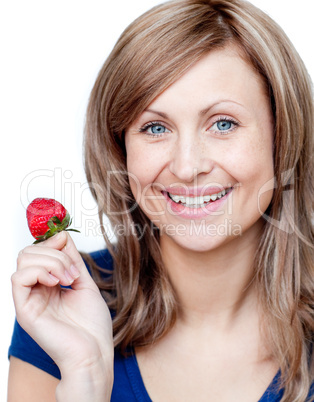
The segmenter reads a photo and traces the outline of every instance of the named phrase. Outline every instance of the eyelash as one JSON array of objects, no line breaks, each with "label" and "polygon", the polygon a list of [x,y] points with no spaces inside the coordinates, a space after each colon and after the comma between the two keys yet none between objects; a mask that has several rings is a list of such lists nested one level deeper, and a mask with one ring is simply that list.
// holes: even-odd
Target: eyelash
[{"label": "eyelash", "polygon": [[149,136],[155,138],[153,137],[158,137],[158,138],[162,137],[165,133],[166,132],[158,134],[156,133],[148,133],[147,130],[155,126],[161,126],[168,130],[165,126],[164,123],[157,121],[150,121],[140,128],[139,132],[143,133]]},{"label": "eyelash", "polygon": [[220,135],[224,135],[236,129],[239,125],[239,124],[235,119],[225,116],[219,116],[214,122],[211,126],[210,128],[214,126],[216,124],[223,121],[232,123],[233,125],[233,127],[227,130],[221,130],[223,131],[218,130],[214,130],[214,132]]},{"label": "eyelash", "polygon": [[[232,118],[225,116],[220,116],[215,120],[211,126],[207,131],[216,124],[223,121],[232,123],[233,127],[227,130],[214,130],[214,132],[220,135],[224,135],[231,132],[239,126],[238,122]],[[161,126],[168,130],[164,124],[165,123],[163,123],[159,121],[151,121],[142,126],[139,130],[139,132],[144,133],[144,134],[154,138],[158,137],[159,138],[163,136],[166,132],[158,134],[156,133],[149,133],[147,132],[149,128],[151,128],[155,126]]]}]

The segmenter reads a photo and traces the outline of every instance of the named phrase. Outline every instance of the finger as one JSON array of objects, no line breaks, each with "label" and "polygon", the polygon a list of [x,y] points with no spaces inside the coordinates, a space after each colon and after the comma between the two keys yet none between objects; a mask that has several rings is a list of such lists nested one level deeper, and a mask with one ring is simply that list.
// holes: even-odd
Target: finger
[{"label": "finger", "polygon": [[22,250],[21,250],[19,254],[18,259],[25,254],[35,254],[57,258],[61,260],[65,266],[69,266],[72,262],[70,258],[65,254],[61,251],[57,249],[44,245],[38,246],[40,245],[32,245],[26,247]]},{"label": "finger", "polygon": [[71,267],[71,261],[69,257],[64,255],[60,252],[53,250],[56,255],[39,254],[35,254],[36,250],[32,251],[26,249],[18,255],[17,268],[18,271],[36,266],[41,267],[56,277],[60,280],[60,284],[64,286],[68,286],[72,284],[74,280],[78,275],[73,275],[70,269]]},{"label": "finger", "polygon": [[63,248],[67,241],[66,232],[62,231],[44,241],[30,247],[47,247],[52,248],[57,250],[61,250]]},{"label": "finger", "polygon": [[62,250],[65,254],[69,256],[73,264],[72,269],[76,269],[80,274],[80,275],[71,286],[74,289],[80,289],[87,286],[99,290],[87,269],[85,263],[82,258],[75,245],[69,233],[64,232],[67,238],[66,244]]},{"label": "finger", "polygon": [[14,301],[16,308],[17,312],[25,305],[29,297],[33,287],[38,284],[40,284],[49,287],[53,287],[59,284],[59,278],[58,278],[51,274],[45,269],[38,267],[34,266],[18,271],[13,274],[11,278],[12,284],[12,290]]},{"label": "finger", "polygon": [[[62,252],[62,251],[54,249],[53,248],[42,245],[39,247],[35,245],[35,246],[32,245],[27,247],[20,252],[18,258],[18,262],[24,258],[25,258],[25,254],[40,255],[47,257],[51,257],[55,259],[59,259],[60,261],[71,276],[75,279],[79,276],[79,273],[71,271],[72,262],[69,256]],[[65,242],[63,241],[62,241],[58,244],[62,244]]]}]

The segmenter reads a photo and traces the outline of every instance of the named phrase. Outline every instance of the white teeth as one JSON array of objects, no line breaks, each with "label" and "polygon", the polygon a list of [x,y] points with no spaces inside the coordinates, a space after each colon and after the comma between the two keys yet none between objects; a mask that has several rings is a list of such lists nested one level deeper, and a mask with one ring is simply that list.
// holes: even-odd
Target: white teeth
[{"label": "white teeth", "polygon": [[221,198],[226,195],[226,191],[225,189],[220,192],[216,194],[209,195],[196,197],[188,197],[176,195],[171,195],[173,194],[169,193],[170,198],[175,202],[177,203],[181,202],[184,205],[190,207],[194,207],[199,208],[203,206],[209,202],[210,201],[214,201]]}]

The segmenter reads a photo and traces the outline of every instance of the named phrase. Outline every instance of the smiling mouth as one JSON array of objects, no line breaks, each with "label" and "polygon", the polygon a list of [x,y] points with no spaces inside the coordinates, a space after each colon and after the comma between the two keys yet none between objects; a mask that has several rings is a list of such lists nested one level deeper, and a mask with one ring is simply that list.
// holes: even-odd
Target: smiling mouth
[{"label": "smiling mouth", "polygon": [[214,194],[201,196],[185,196],[173,194],[167,192],[168,197],[174,202],[177,204],[181,204],[185,207],[192,208],[201,208],[222,198],[228,194],[234,188],[230,187],[232,188],[227,188],[223,190],[220,192]]}]

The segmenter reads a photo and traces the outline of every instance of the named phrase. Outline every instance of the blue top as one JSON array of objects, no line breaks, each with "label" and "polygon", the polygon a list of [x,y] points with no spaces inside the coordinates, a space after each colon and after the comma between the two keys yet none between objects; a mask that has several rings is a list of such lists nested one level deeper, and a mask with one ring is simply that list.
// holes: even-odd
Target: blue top
[{"label": "blue top", "polygon": [[[134,351],[130,348],[130,355],[123,357],[118,350],[115,351],[114,366],[114,381],[111,402],[151,402],[150,398],[143,382]],[[39,368],[59,379],[61,378],[59,369],[55,363],[20,326],[16,321],[9,351],[9,356],[14,356]],[[261,398],[258,402],[279,402],[283,394],[282,390],[278,391],[277,386],[279,378],[279,373],[277,373],[272,382]],[[91,253],[91,256],[100,267],[112,270],[112,258],[107,250],[102,250],[97,252]],[[314,396],[314,386],[312,391]]]}]

